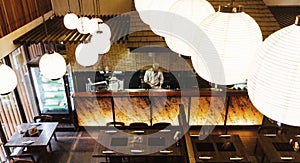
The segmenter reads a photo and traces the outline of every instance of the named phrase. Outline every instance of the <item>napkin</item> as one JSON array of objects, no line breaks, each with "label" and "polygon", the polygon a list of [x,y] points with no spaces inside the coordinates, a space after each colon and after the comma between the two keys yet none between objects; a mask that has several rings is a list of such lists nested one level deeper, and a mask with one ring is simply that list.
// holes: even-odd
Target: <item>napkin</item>
[{"label": "napkin", "polygon": [[28,141],[24,141],[21,143],[26,144],[31,144],[35,142],[31,140],[26,140]]},{"label": "napkin", "polygon": [[296,159],[294,157],[284,156],[286,157],[281,157],[282,160],[291,160]]},{"label": "napkin", "polygon": [[276,137],[276,134],[264,134],[264,136],[269,137]]},{"label": "napkin", "polygon": [[174,151],[165,150],[161,150],[160,153],[164,154],[168,154],[173,152]]},{"label": "napkin", "polygon": [[141,153],[145,151],[143,150],[136,150],[134,149],[130,151],[133,153]]},{"label": "napkin", "polygon": [[199,156],[199,159],[204,160],[209,160],[213,158],[214,157],[206,156]]},{"label": "napkin", "polygon": [[230,160],[233,161],[238,161],[244,159],[243,157],[230,157]]},{"label": "napkin", "polygon": [[145,132],[142,130],[136,130],[132,132],[138,134],[143,134]]},{"label": "napkin", "polygon": [[105,133],[110,134],[117,133],[117,130],[106,130]]},{"label": "napkin", "polygon": [[103,154],[114,154],[116,152],[109,150],[105,150],[107,151],[102,151]]}]

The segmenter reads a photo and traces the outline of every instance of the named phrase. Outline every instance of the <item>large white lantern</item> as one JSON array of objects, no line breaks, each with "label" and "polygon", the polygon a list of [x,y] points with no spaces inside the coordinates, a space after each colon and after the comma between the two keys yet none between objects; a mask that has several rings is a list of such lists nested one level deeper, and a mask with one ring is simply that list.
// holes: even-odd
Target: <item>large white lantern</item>
[{"label": "large white lantern", "polygon": [[78,19],[77,28],[78,32],[82,34],[88,34],[90,31],[90,26],[89,28],[90,24],[90,19],[87,17],[81,17]]},{"label": "large white lantern", "polygon": [[[198,74],[204,79],[212,83],[223,85],[229,85],[239,83],[244,83],[248,77],[249,67],[257,49],[262,42],[262,34],[260,28],[254,19],[247,14],[243,12],[241,6],[236,7],[232,6],[220,6],[219,11],[210,15],[201,22],[200,27],[210,40],[214,47],[206,46],[208,40],[200,38],[200,42],[201,54],[197,55],[204,55],[210,60],[212,65],[219,64],[220,59],[224,70],[224,75],[225,79],[217,80],[217,76],[212,78],[213,75],[221,75],[219,74],[211,74],[207,73],[205,64],[197,64],[197,57],[192,57],[192,62],[195,69]],[[217,55],[213,54],[217,49]],[[218,58],[214,57],[218,55]]]},{"label": "large white lantern", "polygon": [[[156,18],[157,19],[162,18],[157,15],[156,16],[155,11],[168,11],[169,9],[177,0],[136,0],[134,1],[136,10],[139,12],[139,15],[143,22],[150,25],[153,20],[154,22]],[[147,12],[148,11],[150,12]]]},{"label": "large white lantern", "polygon": [[56,52],[48,52],[50,53],[45,53],[40,59],[39,64],[40,72],[44,77],[48,79],[55,80],[61,78],[66,72],[66,63],[64,58],[63,57],[63,56]]},{"label": "large white lantern", "polygon": [[0,74],[1,78],[0,83],[0,94],[3,95],[9,94],[10,92],[14,90],[17,85],[17,78],[15,72],[8,66],[0,62]]},{"label": "large white lantern", "polygon": [[109,51],[110,49],[111,43],[109,38],[107,38],[107,36],[104,32],[102,33],[97,33],[93,35],[91,39],[90,46],[89,46],[92,52],[96,53],[97,54],[103,54]]},{"label": "large white lantern", "polygon": [[93,18],[90,20],[90,25],[87,27],[89,27],[88,31],[89,29],[89,33],[93,35],[94,34],[98,31],[99,31],[99,29],[102,22],[103,24],[103,20],[99,18],[95,18],[97,17]]},{"label": "large white lantern", "polygon": [[266,116],[279,122],[295,126],[300,126],[300,104],[299,106],[300,98],[300,43],[299,39],[300,35],[300,14],[296,19],[296,23],[278,31],[269,36],[263,43],[258,50],[256,56],[255,61],[251,66],[250,75],[248,81],[248,94],[251,101],[258,110]]},{"label": "large white lantern", "polygon": [[[169,12],[176,14],[178,14],[183,17],[195,24],[199,25],[202,21],[204,19],[208,16],[215,12],[214,8],[213,7],[208,1],[204,0],[178,0],[177,2],[173,4],[169,10]],[[182,39],[184,38],[180,38],[175,34],[167,34],[165,39],[168,46],[171,50],[182,55],[189,56],[190,56],[194,53],[195,53],[187,43],[187,40]],[[177,22],[170,22],[172,23],[171,27],[178,28],[179,25],[179,28],[181,24]],[[188,31],[182,31],[182,33],[186,32],[190,32]]]},{"label": "large white lantern", "polygon": [[77,26],[79,19],[78,21],[78,16],[76,14],[72,13],[71,14],[70,12],[66,14],[63,19],[64,25],[66,28],[72,30],[77,28]]}]

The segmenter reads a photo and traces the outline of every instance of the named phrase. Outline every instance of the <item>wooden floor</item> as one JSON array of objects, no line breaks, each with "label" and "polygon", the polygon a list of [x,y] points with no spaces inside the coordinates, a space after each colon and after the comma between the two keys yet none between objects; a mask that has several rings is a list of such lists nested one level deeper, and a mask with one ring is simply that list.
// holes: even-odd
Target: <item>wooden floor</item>
[{"label": "wooden floor", "polygon": [[[90,135],[87,131],[82,130],[74,132],[70,131],[66,132],[61,131],[56,133],[57,134],[58,142],[53,139],[51,140],[53,152],[49,152],[47,161],[50,163],[91,163],[98,162],[96,163],[104,162],[104,159],[97,160],[92,158],[92,154],[96,141]],[[257,126],[252,126],[250,127],[228,128],[228,134],[239,134],[244,145],[249,155],[253,156],[255,146],[256,142],[257,132]],[[225,134],[225,129],[216,128],[212,133],[219,134]],[[192,134],[199,134],[200,129],[196,129],[192,128],[190,132]],[[255,163],[255,157],[252,157],[254,161]]]}]

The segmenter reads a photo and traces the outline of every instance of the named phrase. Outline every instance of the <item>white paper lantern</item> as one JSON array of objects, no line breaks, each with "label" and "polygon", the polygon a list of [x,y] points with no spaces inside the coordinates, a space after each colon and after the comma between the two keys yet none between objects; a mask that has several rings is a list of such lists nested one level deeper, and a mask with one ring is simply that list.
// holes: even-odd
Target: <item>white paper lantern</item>
[{"label": "white paper lantern", "polygon": [[[155,21],[155,19],[162,18],[155,14],[155,11],[168,11],[169,9],[177,0],[136,0],[134,1],[136,10],[139,12],[140,17],[144,23],[149,24],[150,26],[151,22]],[[149,12],[142,12],[144,11],[151,11]]]},{"label": "white paper lantern", "polygon": [[[300,40],[299,42],[300,31],[299,20],[297,24],[291,25],[276,32],[269,36],[263,43],[258,50],[256,56],[255,61],[251,66],[250,75],[248,81],[248,94],[251,101],[258,110],[266,116],[279,122],[295,126],[300,126],[300,104],[299,106],[300,98]],[[300,18],[298,15],[297,21]]]},{"label": "white paper lantern", "polygon": [[0,63],[0,74],[1,78],[0,83],[0,93],[1,95],[5,95],[9,93],[14,90],[17,85],[17,78],[15,72],[8,66],[4,64]]},{"label": "white paper lantern", "polygon": [[106,34],[104,33],[97,33],[93,35],[91,39],[91,43],[90,41],[91,46],[88,46],[92,49],[90,50],[94,52],[97,54],[103,54],[109,51],[110,49],[111,44],[110,39],[108,39]]},{"label": "white paper lantern", "polygon": [[91,66],[98,62],[98,55],[92,48],[90,44],[86,44],[82,43],[78,45],[75,51],[75,54],[77,63],[78,63],[83,66]]},{"label": "white paper lantern", "polygon": [[101,31],[104,37],[106,37],[108,39],[112,38],[111,37],[111,30],[109,26],[105,23],[101,23],[99,26],[99,31]]},{"label": "white paper lantern", "polygon": [[88,34],[90,31],[90,26],[89,28],[90,24],[90,19],[87,17],[81,17],[78,19],[77,28],[78,32],[82,34]]},{"label": "white paper lantern", "polygon": [[89,33],[93,35],[94,34],[98,31],[99,31],[100,27],[99,28],[100,25],[103,21],[99,18],[92,18],[90,21],[90,25],[88,26],[89,28]]},{"label": "white paper lantern", "polygon": [[[220,62],[215,63],[214,60],[217,61],[221,60],[224,71],[225,80],[213,80],[212,75],[220,75],[218,74],[210,74],[202,70],[206,69],[206,65],[200,64],[202,65],[196,64],[195,59],[197,57],[192,58],[192,62],[195,69],[198,74],[204,79],[210,82],[217,84],[224,85],[228,85],[245,82],[248,76],[249,68],[251,62],[254,56],[257,49],[262,42],[262,34],[260,29],[258,25],[252,17],[247,14],[243,12],[239,12],[235,13],[223,11],[221,13],[220,11],[211,15],[204,19],[200,25],[200,27],[206,34],[214,46],[212,50],[210,46],[206,46],[207,40],[200,38],[201,54],[198,55],[204,55],[212,60],[210,64],[214,65]],[[242,8],[229,7],[230,11],[238,11]],[[216,49],[218,58],[211,58],[216,56],[210,53],[215,53]]]},{"label": "white paper lantern", "polygon": [[40,72],[44,77],[49,79],[54,80],[61,78],[66,72],[66,63],[64,58],[63,57],[63,56],[56,52],[52,52],[54,53],[45,53],[40,59],[39,64]]},{"label": "white paper lantern", "polygon": [[[205,18],[213,13],[215,13],[215,11],[213,7],[210,3],[205,0],[178,0],[177,2],[173,4],[169,10],[171,13],[178,14],[183,17],[187,19],[193,23],[199,25]],[[187,41],[182,38],[177,38],[179,37],[174,34],[168,34],[165,38],[167,44],[169,48],[173,51],[185,56],[191,56],[194,52],[191,48],[187,43]],[[180,26],[180,23],[176,22],[172,22],[171,27],[178,28],[177,26]],[[186,32],[188,31],[182,31],[182,33]]]},{"label": "white paper lantern", "polygon": [[64,25],[66,28],[72,30],[77,28],[78,20],[78,16],[76,14],[72,13],[67,13],[64,17],[63,19]]}]

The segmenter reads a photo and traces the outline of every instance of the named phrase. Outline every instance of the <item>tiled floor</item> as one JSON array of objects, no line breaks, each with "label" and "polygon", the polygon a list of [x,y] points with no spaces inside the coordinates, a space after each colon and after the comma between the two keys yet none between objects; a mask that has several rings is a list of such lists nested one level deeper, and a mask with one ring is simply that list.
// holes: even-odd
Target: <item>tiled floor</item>
[{"label": "tiled floor", "polygon": [[[100,159],[93,159],[92,154],[96,141],[96,140],[92,138],[88,132],[81,130],[83,131],[71,132],[57,132],[58,142],[53,139],[51,140],[53,151],[48,153],[48,159],[47,159],[49,163],[90,163],[96,162],[98,163],[106,161],[104,158]],[[253,155],[255,145],[256,141],[257,131],[257,127],[253,126],[254,127],[242,127],[233,129],[231,128],[228,129],[228,134],[239,134],[244,145],[249,155]],[[216,128],[213,133],[223,134],[225,129],[220,129]],[[190,134],[199,134],[199,129],[192,129]]]}]

